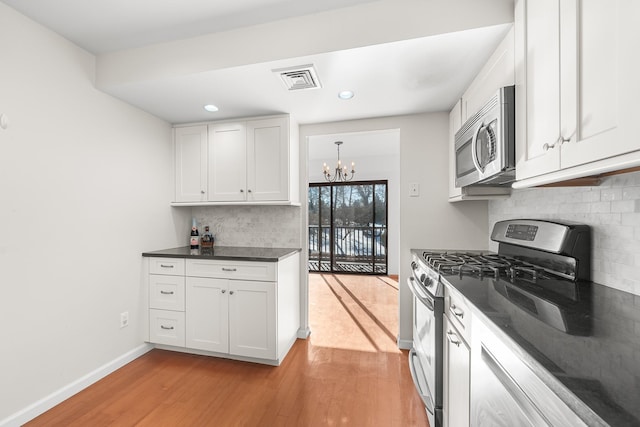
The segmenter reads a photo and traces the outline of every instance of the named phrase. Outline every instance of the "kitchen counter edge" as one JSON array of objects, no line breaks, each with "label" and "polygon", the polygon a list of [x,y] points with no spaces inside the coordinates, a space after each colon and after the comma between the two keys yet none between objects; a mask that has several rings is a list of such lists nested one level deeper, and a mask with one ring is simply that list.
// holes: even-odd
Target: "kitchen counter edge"
[{"label": "kitchen counter edge", "polygon": [[224,260],[241,261],[274,262],[280,261],[301,251],[301,248],[268,248],[246,247],[216,246],[210,250],[198,250],[194,253],[188,246],[160,250],[141,253],[143,257],[185,258],[192,259]]}]

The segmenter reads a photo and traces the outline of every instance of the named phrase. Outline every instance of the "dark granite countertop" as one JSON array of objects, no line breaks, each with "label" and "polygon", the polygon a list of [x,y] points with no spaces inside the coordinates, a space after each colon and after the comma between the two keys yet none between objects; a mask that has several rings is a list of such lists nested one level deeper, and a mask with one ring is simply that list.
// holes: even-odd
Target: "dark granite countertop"
[{"label": "dark granite countertop", "polygon": [[583,317],[583,328],[588,332],[581,336],[563,332],[542,322],[500,292],[500,286],[494,279],[470,280],[466,276],[448,275],[442,279],[446,286],[454,287],[469,302],[476,317],[502,337],[503,341],[522,357],[523,361],[553,389],[589,425],[640,426],[640,335],[640,297],[632,294],[590,282],[585,282],[591,311]]},{"label": "dark granite countertop", "polygon": [[267,248],[245,247],[215,246],[211,249],[192,250],[187,246],[141,253],[144,257],[153,257],[182,258],[222,260],[271,262],[277,262],[292,255],[301,251],[301,248]]}]

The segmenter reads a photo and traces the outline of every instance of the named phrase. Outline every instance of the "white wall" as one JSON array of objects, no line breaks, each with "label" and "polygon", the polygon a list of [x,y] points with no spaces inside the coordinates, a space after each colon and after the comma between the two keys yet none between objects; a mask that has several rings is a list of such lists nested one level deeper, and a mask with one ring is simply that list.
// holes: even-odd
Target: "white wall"
[{"label": "white wall", "polygon": [[[529,218],[567,220],[587,224],[592,227],[592,278],[595,282],[640,296],[640,171],[605,178],[598,187],[535,188],[513,191],[509,199],[489,202],[489,219],[491,228],[496,221],[514,218]],[[492,242],[492,249],[497,251],[497,245]]]},{"label": "white wall", "polygon": [[[410,273],[410,248],[456,249],[463,248],[487,248],[488,223],[486,202],[448,203],[448,113],[434,113],[310,125],[304,125],[300,127],[301,155],[301,164],[305,164],[307,156],[307,137],[326,134],[396,129],[400,129],[400,286],[399,297],[400,329],[398,333],[399,344],[403,347],[409,346],[412,336],[411,294],[405,283]],[[309,171],[302,170],[301,200],[306,200]],[[409,183],[418,183],[420,187],[420,197],[408,197]],[[307,217],[305,201],[301,218],[305,232]],[[308,294],[305,289],[303,293],[303,307],[308,306]],[[308,313],[302,313],[303,322],[308,326]],[[308,286],[307,277],[302,277],[304,287]]]},{"label": "white wall", "polygon": [[[0,112],[9,118],[9,129],[0,129],[0,300],[0,379],[0,424],[18,424],[15,414],[102,366],[141,346],[141,251],[176,246],[188,228],[188,216],[168,207],[172,194],[172,150],[170,125],[98,91],[93,87],[94,57],[0,3],[0,50],[3,54],[0,69]],[[119,329],[120,312],[130,313],[130,326]]]}]

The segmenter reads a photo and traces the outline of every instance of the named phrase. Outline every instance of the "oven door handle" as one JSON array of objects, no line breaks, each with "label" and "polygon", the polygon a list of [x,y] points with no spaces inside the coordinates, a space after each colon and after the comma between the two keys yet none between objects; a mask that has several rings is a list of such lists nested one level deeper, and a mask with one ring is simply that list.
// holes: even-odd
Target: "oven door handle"
[{"label": "oven door handle", "polygon": [[424,293],[420,291],[415,283],[415,279],[412,277],[407,278],[407,284],[415,297],[424,305],[431,311],[434,312],[434,302],[432,298]]},{"label": "oven door handle", "polygon": [[421,374],[424,379],[424,374],[415,348],[412,348],[409,353],[409,365],[411,376],[417,391],[427,410],[433,417],[434,413],[434,404],[428,389],[428,385],[425,381],[423,386],[427,388],[426,392],[423,390],[422,381],[419,380]]}]

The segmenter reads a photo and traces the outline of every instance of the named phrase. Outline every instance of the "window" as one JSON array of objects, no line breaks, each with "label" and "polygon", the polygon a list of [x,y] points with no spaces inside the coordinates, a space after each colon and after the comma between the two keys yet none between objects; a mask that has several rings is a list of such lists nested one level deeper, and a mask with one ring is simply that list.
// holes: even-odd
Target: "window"
[{"label": "window", "polygon": [[309,219],[309,271],[324,272],[377,274],[387,274],[387,180],[383,181],[366,181],[343,183],[309,183],[308,205]]}]

